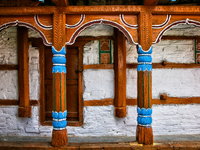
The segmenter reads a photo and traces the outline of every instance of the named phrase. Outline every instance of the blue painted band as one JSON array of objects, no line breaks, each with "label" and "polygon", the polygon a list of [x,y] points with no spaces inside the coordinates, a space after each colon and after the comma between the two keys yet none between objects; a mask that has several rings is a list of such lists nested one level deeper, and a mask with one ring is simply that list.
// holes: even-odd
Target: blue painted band
[{"label": "blue painted band", "polygon": [[52,53],[54,54],[58,54],[65,55],[66,54],[65,47],[64,45],[60,51],[57,51],[54,47],[53,45],[52,47]]},{"label": "blue painted band", "polygon": [[147,108],[149,109],[143,108],[139,109],[141,108],[137,107],[137,111],[138,115],[143,116],[151,116],[152,114],[152,108]]},{"label": "blue painted band", "polygon": [[67,125],[67,121],[65,120],[61,121],[53,121],[53,123],[52,124],[54,128],[65,128]]},{"label": "blue painted band", "polygon": [[55,58],[54,56],[52,60],[53,64],[66,64],[66,58],[65,57],[57,56]]},{"label": "blue painted band", "polygon": [[67,110],[63,112],[56,112],[52,111],[52,117],[55,119],[63,119],[67,117]]},{"label": "blue painted band", "polygon": [[138,115],[137,120],[138,124],[145,125],[151,125],[152,123],[152,117],[139,117]]},{"label": "blue painted band", "polygon": [[138,56],[137,60],[139,61],[137,62],[152,62],[152,57],[149,55],[140,55],[142,56]]},{"label": "blue painted band", "polygon": [[153,47],[152,45],[148,51],[143,51],[141,46],[139,44],[138,47],[138,54],[152,54],[153,48]]},{"label": "blue painted band", "polygon": [[64,66],[53,66],[52,71],[52,73],[66,73],[66,67]]},{"label": "blue painted band", "polygon": [[150,64],[139,64],[137,67],[137,71],[147,71],[145,70],[149,71],[152,71],[152,65]]}]

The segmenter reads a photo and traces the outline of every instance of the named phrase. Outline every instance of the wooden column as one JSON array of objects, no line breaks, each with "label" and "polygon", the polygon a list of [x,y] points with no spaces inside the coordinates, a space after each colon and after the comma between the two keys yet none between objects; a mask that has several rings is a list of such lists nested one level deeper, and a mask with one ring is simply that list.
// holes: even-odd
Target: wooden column
[{"label": "wooden column", "polygon": [[25,27],[19,27],[17,28],[18,46],[18,63],[19,67],[18,74],[19,84],[18,82],[19,92],[19,104],[18,113],[19,117],[31,117],[31,109],[29,97],[29,56],[28,51],[29,47],[28,42],[28,29]]},{"label": "wooden column", "polygon": [[53,97],[52,113],[53,121],[53,125],[52,142],[52,146],[64,146],[68,144],[67,129],[66,130],[67,123],[66,119],[67,115],[66,104],[66,62],[65,54],[66,56],[65,41],[65,14],[55,14],[57,13],[53,14],[53,44],[52,48],[53,56],[53,66],[52,70],[53,78],[53,85],[52,83],[53,89],[52,93]]},{"label": "wooden column", "polygon": [[114,103],[115,107],[115,116],[121,118],[127,117],[126,116],[126,48],[125,37],[122,32],[118,31],[120,30],[115,29],[115,33],[114,50],[114,62],[115,80],[115,99]]},{"label": "wooden column", "polygon": [[137,107],[138,116],[137,118],[138,126],[137,124],[136,138],[139,144],[143,144],[148,145],[153,144],[153,133],[151,125],[152,123],[152,116],[151,118],[152,112],[152,82],[152,63],[151,65],[152,59],[151,55],[152,53],[152,14],[147,12],[141,12],[138,16],[138,35],[139,39],[138,52],[138,68],[137,66],[138,75],[137,86],[138,86]]}]

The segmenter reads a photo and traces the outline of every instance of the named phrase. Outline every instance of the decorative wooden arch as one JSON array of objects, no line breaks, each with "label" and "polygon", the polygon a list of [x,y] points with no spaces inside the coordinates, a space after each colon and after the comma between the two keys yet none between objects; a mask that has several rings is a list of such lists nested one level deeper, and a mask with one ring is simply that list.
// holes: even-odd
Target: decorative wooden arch
[{"label": "decorative wooden arch", "polygon": [[59,111],[55,108],[52,113],[54,119],[53,124],[54,128],[52,138],[52,146],[59,146],[66,145],[67,143],[66,117],[67,113],[63,106],[66,106],[64,99],[65,88],[64,84],[66,80],[66,70],[65,65],[66,61],[65,56],[66,52],[65,45],[73,44],[79,33],[88,26],[101,23],[113,26],[122,31],[131,44],[138,44],[138,101],[137,103],[138,107],[138,116],[137,120],[138,124],[137,129],[137,139],[140,144],[153,144],[153,133],[151,125],[152,121],[151,114],[152,114],[151,101],[152,96],[151,81],[152,66],[151,64],[152,43],[157,43],[160,39],[166,30],[170,29],[173,26],[181,23],[184,24],[193,24],[200,27],[200,6],[156,6],[159,0],[145,0],[144,5],[136,6],[137,5],[117,6],[68,6],[67,0],[54,0],[56,6],[19,7],[5,7],[0,10],[0,25],[1,29],[8,27],[6,26],[22,25],[38,31],[43,39],[44,44],[48,45],[52,45],[52,49],[54,56],[53,61],[54,65],[53,70],[53,81],[57,81],[53,86],[53,92],[57,90],[55,103],[59,105]]}]

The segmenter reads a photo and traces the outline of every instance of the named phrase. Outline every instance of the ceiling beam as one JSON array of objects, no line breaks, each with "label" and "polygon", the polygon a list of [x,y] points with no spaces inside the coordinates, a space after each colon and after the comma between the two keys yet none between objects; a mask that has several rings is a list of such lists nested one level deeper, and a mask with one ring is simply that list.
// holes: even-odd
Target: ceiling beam
[{"label": "ceiling beam", "polygon": [[200,7],[198,6],[152,6],[146,7],[148,6],[130,5],[122,5],[118,6],[74,6],[60,7],[58,8],[54,6],[47,6],[27,7],[12,7],[12,10],[11,7],[0,7],[0,15],[9,15],[13,16],[20,15],[29,15],[52,14],[60,12],[67,14],[84,14],[103,15],[101,14],[109,15],[130,14],[138,14],[141,12],[145,12],[147,11],[152,13],[153,14],[163,14],[192,15],[200,15]]},{"label": "ceiling beam", "polygon": [[143,4],[146,6],[156,6],[157,5],[159,0],[143,0]]},{"label": "ceiling beam", "polygon": [[68,5],[68,0],[52,0],[53,2],[53,4],[54,2],[56,6],[60,6],[64,7]]}]

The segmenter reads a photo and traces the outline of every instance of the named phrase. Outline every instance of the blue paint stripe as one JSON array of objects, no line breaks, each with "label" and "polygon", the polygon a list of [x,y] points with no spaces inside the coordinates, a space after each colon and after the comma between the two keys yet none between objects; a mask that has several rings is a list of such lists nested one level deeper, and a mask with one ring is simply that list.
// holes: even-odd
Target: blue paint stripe
[{"label": "blue paint stripe", "polygon": [[63,112],[53,112],[52,110],[52,117],[55,119],[65,119],[67,116],[67,110]]},{"label": "blue paint stripe", "polygon": [[52,124],[54,128],[65,128],[67,125],[67,121],[65,120],[61,121],[53,121],[53,123]]},{"label": "blue paint stripe", "polygon": [[152,71],[152,65],[150,64],[139,64],[137,67],[137,71],[147,71],[145,70],[149,71]]}]

